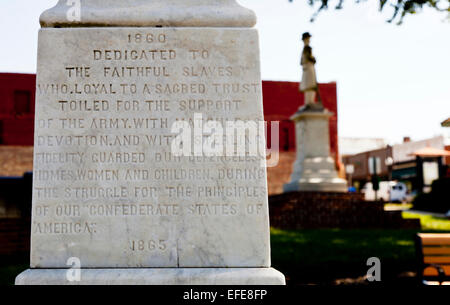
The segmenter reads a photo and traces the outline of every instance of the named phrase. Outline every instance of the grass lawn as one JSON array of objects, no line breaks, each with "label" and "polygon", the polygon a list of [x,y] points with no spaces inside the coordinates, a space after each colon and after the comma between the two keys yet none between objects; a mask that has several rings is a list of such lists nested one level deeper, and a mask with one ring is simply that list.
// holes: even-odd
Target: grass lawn
[{"label": "grass lawn", "polygon": [[402,214],[403,218],[420,218],[422,230],[435,230],[450,231],[450,219],[446,219],[438,218],[430,215],[414,214],[416,213],[407,212],[403,212]]},{"label": "grass lawn", "polygon": [[29,264],[25,262],[16,262],[18,263],[14,263],[5,265],[0,265],[0,285],[13,285],[16,276],[23,271],[29,268]]},{"label": "grass lawn", "polygon": [[414,243],[414,235],[418,232],[441,232],[450,231],[450,220],[441,219],[426,215],[413,214],[408,212],[403,212],[403,218],[420,218],[422,230],[383,230],[367,229],[355,230],[329,229],[288,231],[271,228],[272,260],[272,265],[285,274],[290,284],[333,284],[336,279],[349,278],[356,278],[364,276],[369,268],[366,264],[367,259],[371,257],[378,257],[381,262],[382,281],[386,283],[392,282],[414,283],[414,274],[416,266],[416,259]]},{"label": "grass lawn", "polygon": [[365,275],[369,268],[366,264],[367,259],[371,257],[377,257],[381,260],[382,272],[382,279],[394,280],[401,272],[414,271],[415,264],[414,235],[418,230],[352,230],[330,229],[288,231],[272,229],[272,265],[285,274],[290,284],[332,284],[336,279],[345,278],[357,278]]}]

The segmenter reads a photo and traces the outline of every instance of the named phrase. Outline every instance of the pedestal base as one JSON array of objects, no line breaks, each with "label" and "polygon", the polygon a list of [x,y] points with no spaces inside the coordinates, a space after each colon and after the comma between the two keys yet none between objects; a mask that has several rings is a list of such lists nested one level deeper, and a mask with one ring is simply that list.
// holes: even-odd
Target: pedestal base
[{"label": "pedestal base", "polygon": [[347,192],[347,181],[339,177],[334,160],[330,155],[329,126],[329,119],[333,114],[327,110],[321,109],[319,106],[311,106],[302,108],[290,118],[296,123],[297,157],[291,177],[291,182],[284,185],[284,192],[301,191],[328,192]]},{"label": "pedestal base", "polygon": [[67,280],[67,273],[74,271],[69,269],[29,269],[16,276],[15,285],[285,285],[285,278],[283,274],[272,268],[139,268],[133,269],[81,269],[81,280],[77,282],[71,282]]},{"label": "pedestal base", "polygon": [[294,180],[289,183],[284,185],[284,192],[301,191],[333,192],[347,192],[348,185],[346,180],[338,177],[336,169],[334,167],[334,161],[331,157],[325,158],[318,157],[314,158],[307,158],[300,164],[298,164],[298,169],[301,173],[301,177]]},{"label": "pedestal base", "polygon": [[[284,192],[306,191],[323,192],[347,192],[347,184],[345,180],[343,181],[328,181],[317,183],[312,183],[297,181],[299,182],[292,182],[284,185]],[[338,179],[341,180],[343,179]]]}]

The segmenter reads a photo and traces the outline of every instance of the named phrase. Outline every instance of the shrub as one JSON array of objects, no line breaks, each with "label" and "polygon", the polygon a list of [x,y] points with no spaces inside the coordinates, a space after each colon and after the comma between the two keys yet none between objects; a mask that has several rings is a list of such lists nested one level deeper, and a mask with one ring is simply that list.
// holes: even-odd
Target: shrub
[{"label": "shrub", "polygon": [[450,209],[450,178],[444,178],[436,180],[432,183],[432,189],[430,193],[421,193],[414,199],[413,203],[414,209],[442,213],[447,213]]}]

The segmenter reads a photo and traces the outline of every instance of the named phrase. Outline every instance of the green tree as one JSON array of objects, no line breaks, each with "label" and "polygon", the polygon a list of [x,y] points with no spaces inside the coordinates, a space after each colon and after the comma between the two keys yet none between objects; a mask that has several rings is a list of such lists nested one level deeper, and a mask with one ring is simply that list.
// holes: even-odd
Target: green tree
[{"label": "green tree", "polygon": [[[379,10],[380,12],[389,7],[393,8],[393,14],[386,22],[392,22],[397,20],[397,24],[401,24],[405,16],[418,13],[425,7],[430,7],[440,12],[447,13],[447,19],[450,15],[450,0],[379,0]],[[343,9],[345,0],[307,0],[308,4],[313,7],[319,6],[318,8],[311,18],[311,22],[313,22],[321,11],[328,9],[329,5],[333,5],[335,9]],[[353,0],[357,3],[361,3],[368,0]],[[289,0],[289,2],[293,2],[293,0]]]}]

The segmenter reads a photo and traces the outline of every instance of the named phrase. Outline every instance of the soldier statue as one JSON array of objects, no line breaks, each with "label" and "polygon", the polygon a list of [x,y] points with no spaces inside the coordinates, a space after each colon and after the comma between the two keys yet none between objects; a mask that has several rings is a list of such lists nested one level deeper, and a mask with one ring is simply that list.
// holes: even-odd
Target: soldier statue
[{"label": "soldier statue", "polygon": [[[323,108],[321,100],[318,89],[318,83],[317,83],[315,67],[316,60],[312,53],[312,48],[309,46],[311,34],[307,32],[302,34],[302,39],[304,44],[304,48],[301,57],[301,61],[300,63],[303,69],[302,78],[300,86],[300,91],[304,92],[305,100],[305,105],[301,110],[320,110]],[[315,103],[316,95],[318,96],[319,103]]]}]

